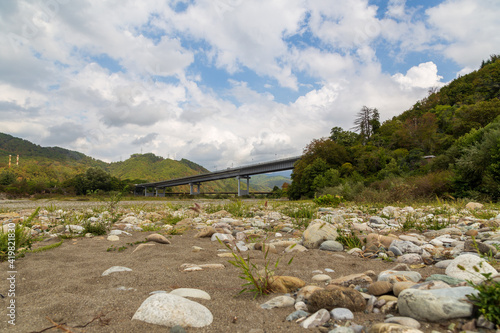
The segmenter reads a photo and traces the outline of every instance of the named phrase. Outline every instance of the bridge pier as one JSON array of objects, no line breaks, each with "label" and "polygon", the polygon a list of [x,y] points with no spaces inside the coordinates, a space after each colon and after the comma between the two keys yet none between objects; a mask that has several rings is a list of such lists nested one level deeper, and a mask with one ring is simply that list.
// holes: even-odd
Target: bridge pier
[{"label": "bridge pier", "polygon": [[[250,176],[237,176],[238,188],[238,196],[248,195],[249,193],[249,184]],[[247,180],[247,186],[246,190],[241,189],[240,179],[242,179],[242,178]]]},{"label": "bridge pier", "polygon": [[[201,183],[189,183],[190,187],[190,194],[192,195],[196,195],[200,194],[200,187]],[[194,186],[197,186],[197,189],[194,188]]]}]

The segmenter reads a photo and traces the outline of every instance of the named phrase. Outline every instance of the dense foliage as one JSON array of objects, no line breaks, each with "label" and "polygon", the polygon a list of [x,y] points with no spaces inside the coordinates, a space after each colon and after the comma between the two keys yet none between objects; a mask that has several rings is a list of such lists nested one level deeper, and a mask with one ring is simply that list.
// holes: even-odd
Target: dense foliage
[{"label": "dense foliage", "polygon": [[466,197],[472,199],[499,200],[500,193],[500,57],[496,55],[483,62],[480,69],[469,74],[458,78],[439,90],[430,91],[429,96],[418,102],[409,110],[380,124],[377,109],[365,106],[358,112],[352,130],[345,130],[339,127],[332,127],[330,138],[314,139],[304,150],[303,158],[298,161],[292,176],[293,182],[288,194],[291,199],[310,198],[326,194],[339,195],[348,200],[369,201],[400,201],[439,196]]}]

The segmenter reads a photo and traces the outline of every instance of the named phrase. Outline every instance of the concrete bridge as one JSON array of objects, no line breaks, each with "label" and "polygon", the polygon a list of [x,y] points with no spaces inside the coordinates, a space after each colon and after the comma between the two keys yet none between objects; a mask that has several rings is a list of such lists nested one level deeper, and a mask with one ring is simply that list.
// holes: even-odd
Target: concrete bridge
[{"label": "concrete bridge", "polygon": [[[238,178],[238,196],[249,195],[249,184],[250,176],[254,175],[288,170],[292,170],[295,164],[300,158],[300,156],[249,165],[218,171],[202,174],[157,182],[138,184],[135,185],[134,194],[141,194],[145,196],[165,196],[165,188],[190,184],[190,195],[200,194],[200,185],[204,182],[233,178]],[[241,186],[241,179],[246,179],[246,190],[243,190]],[[150,188],[154,192],[147,192]]]}]

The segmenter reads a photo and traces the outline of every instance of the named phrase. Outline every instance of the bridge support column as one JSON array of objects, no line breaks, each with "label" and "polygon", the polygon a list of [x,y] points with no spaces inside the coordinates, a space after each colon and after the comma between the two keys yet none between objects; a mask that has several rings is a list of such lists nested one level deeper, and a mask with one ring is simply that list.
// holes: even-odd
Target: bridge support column
[{"label": "bridge support column", "polygon": [[[200,187],[201,183],[189,183],[190,187],[190,194],[192,195],[196,195],[200,194]],[[194,188],[194,186],[197,186],[197,189]]]},{"label": "bridge support column", "polygon": [[[249,193],[249,184],[250,176],[237,176],[238,188],[238,196],[248,195]],[[247,185],[246,190],[241,189],[240,179],[242,179],[242,178],[247,180]]]}]

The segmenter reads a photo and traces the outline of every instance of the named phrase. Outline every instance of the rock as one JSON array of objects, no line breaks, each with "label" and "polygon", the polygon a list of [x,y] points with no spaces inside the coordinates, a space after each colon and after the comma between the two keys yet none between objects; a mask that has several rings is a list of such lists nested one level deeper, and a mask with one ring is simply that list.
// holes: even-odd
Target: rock
[{"label": "rock", "polygon": [[416,253],[407,253],[409,254],[404,254],[398,257],[396,261],[396,262],[401,263],[409,264],[410,265],[414,265],[423,263],[423,259],[422,256]]},{"label": "rock", "polygon": [[363,288],[367,288],[373,281],[372,278],[367,275],[363,273],[359,273],[361,274],[353,274],[334,279],[330,281],[329,285],[338,285],[347,287],[351,285],[358,285]]},{"label": "rock", "polygon": [[309,298],[315,291],[320,290],[324,290],[324,288],[317,286],[312,285],[308,285],[301,288],[299,292],[297,294],[297,301],[299,301],[308,300]]},{"label": "rock", "polygon": [[336,308],[332,310],[331,309],[330,314],[331,318],[335,320],[350,320],[354,319],[354,314],[349,309],[345,308]]},{"label": "rock", "polygon": [[339,236],[334,226],[326,222],[319,220],[314,220],[308,227],[304,232],[302,236],[304,246],[309,249],[318,249],[321,243],[327,240],[334,240]]},{"label": "rock", "polygon": [[454,288],[429,290],[407,289],[399,293],[398,302],[399,313],[404,316],[408,316],[415,319],[434,322],[456,318],[468,317],[472,315],[473,306],[468,300],[467,295],[472,293],[477,294],[477,291],[471,287],[458,287]]},{"label": "rock", "polygon": [[289,296],[277,296],[259,306],[263,309],[265,309],[280,308],[293,306],[295,302],[295,299]]},{"label": "rock", "polygon": [[210,300],[211,298],[209,294],[203,290],[191,288],[177,288],[179,289],[175,289],[170,292],[171,295],[175,295],[183,297],[197,298],[201,299]]},{"label": "rock", "polygon": [[146,244],[142,243],[144,244],[140,244],[131,252],[133,253],[140,250],[141,249],[152,246],[155,246],[155,244]]},{"label": "rock", "polygon": [[325,241],[320,245],[319,249],[322,250],[326,251],[339,252],[343,251],[343,245],[340,243],[336,241],[332,240],[327,240],[329,241]]},{"label": "rock", "polygon": [[378,298],[378,301],[384,301],[385,303],[381,305],[384,305],[386,303],[396,301],[398,300],[398,298],[394,296],[390,295],[383,295]]},{"label": "rock", "polygon": [[408,317],[405,317],[396,316],[388,318],[383,322],[388,323],[395,323],[400,325],[414,328],[418,329],[422,326],[421,325],[418,321],[412,318]]},{"label": "rock", "polygon": [[298,312],[298,310],[307,311],[308,309],[307,310],[307,305],[306,303],[302,301],[297,301],[297,299],[294,305],[294,307]]},{"label": "rock", "polygon": [[[474,283],[479,283],[487,279],[480,273],[491,273],[494,275],[498,273],[495,268],[494,268],[483,259],[475,255],[469,254],[464,254],[455,258],[446,269],[445,272],[446,275],[460,279],[466,280],[470,280]],[[478,272],[476,272],[474,267],[478,268]],[[466,270],[459,269],[460,266]]]},{"label": "rock", "polygon": [[359,291],[351,288],[329,285],[330,289],[316,291],[309,297],[308,304],[308,308],[309,312],[315,312],[321,309],[331,310],[339,307],[346,308],[352,311],[363,311],[366,306],[366,301]]},{"label": "rock", "polygon": [[368,247],[373,245],[374,246],[378,248],[382,247],[386,249],[388,249],[392,242],[397,239],[396,237],[380,235],[381,234],[371,233],[366,236],[366,246]]},{"label": "rock", "polygon": [[451,259],[447,259],[449,260],[444,260],[440,261],[435,264],[435,267],[439,268],[446,269],[451,262],[454,260]]},{"label": "rock", "polygon": [[403,290],[407,289],[416,284],[416,283],[412,281],[408,281],[406,282],[398,282],[393,285],[393,294],[396,296],[398,296]]},{"label": "rock", "polygon": [[427,280],[425,281],[432,281],[437,280],[442,281],[446,283],[451,286],[460,284],[461,283],[465,282],[465,280],[460,279],[449,276],[442,274],[434,274],[425,279]]},{"label": "rock", "polygon": [[401,325],[394,323],[377,323],[372,326],[367,332],[368,333],[423,333],[423,332],[415,328],[413,328]]},{"label": "rock", "polygon": [[194,237],[197,238],[201,238],[210,237],[216,232],[215,228],[211,226],[207,226],[199,231]]},{"label": "rock", "polygon": [[464,252],[474,252],[493,256],[497,254],[497,249],[493,246],[485,243],[479,242],[481,241],[466,240],[464,246]]},{"label": "rock", "polygon": [[395,247],[405,254],[408,253],[413,253],[422,254],[423,250],[418,246],[409,241],[399,240],[395,240],[391,243],[390,248]]},{"label": "rock", "polygon": [[276,292],[287,293],[292,292],[300,288],[304,287],[306,283],[302,280],[298,278],[289,276],[273,276],[269,281],[270,286],[272,291]]},{"label": "rock", "polygon": [[300,325],[304,328],[311,328],[320,326],[327,322],[330,318],[330,312],[324,309],[321,309],[309,317],[302,321]]},{"label": "rock", "polygon": [[215,233],[211,236],[211,241],[217,241],[219,240],[223,242],[231,242],[235,239],[234,238],[231,234]]},{"label": "rock", "polygon": [[177,325],[173,326],[170,330],[170,333],[186,333],[186,331],[183,327],[179,325]]},{"label": "rock", "polygon": [[395,311],[397,307],[397,300],[394,301],[386,302],[386,304],[385,304],[380,308],[380,312],[384,314],[389,312],[390,311]]},{"label": "rock", "polygon": [[154,233],[156,234],[151,234],[146,237],[146,240],[162,244],[171,244],[170,242],[165,236],[158,234]]},{"label": "rock", "polygon": [[111,235],[107,237],[107,240],[110,241],[119,241],[119,236],[115,235]]},{"label": "rock", "polygon": [[[353,328],[344,326],[339,326],[341,327],[337,327],[332,330],[328,331],[328,333],[358,333]],[[360,330],[359,332],[361,332]]]},{"label": "rock", "polygon": [[290,244],[287,248],[286,247],[284,251],[285,253],[298,252],[303,252],[307,251],[307,248],[299,244],[293,244],[291,246]]},{"label": "rock", "polygon": [[389,281],[391,277],[395,277],[395,281],[402,282],[410,280],[414,282],[419,282],[421,278],[421,274],[417,272],[411,271],[400,271],[389,270],[381,272],[378,276],[378,281]]},{"label": "rock", "polygon": [[372,283],[368,288],[368,292],[373,295],[377,296],[381,295],[386,294],[392,291],[393,287],[393,286],[390,282],[386,281],[379,281]]},{"label": "rock", "polygon": [[444,282],[439,280],[436,280],[432,281],[427,281],[422,283],[416,284],[411,287],[412,289],[427,290],[438,289],[451,288],[451,286]]},{"label": "rock", "polygon": [[306,317],[310,314],[308,312],[301,310],[297,310],[286,317],[286,321],[296,321],[297,319]]},{"label": "rock", "polygon": [[114,266],[110,268],[103,272],[101,276],[106,276],[112,273],[127,271],[132,271],[132,269],[126,267],[118,266]]},{"label": "rock", "polygon": [[329,276],[325,274],[317,274],[312,277],[312,281],[317,282],[329,282],[332,278]]},{"label": "rock", "polygon": [[207,308],[200,304],[176,295],[162,293],[152,295],[146,299],[135,313],[132,320],[138,320],[153,324],[171,327],[177,325],[185,327],[204,327],[210,325],[213,320],[213,315]]},{"label": "rock", "polygon": [[470,210],[474,210],[481,209],[484,207],[482,204],[474,202],[470,202],[466,204],[465,208]]},{"label": "rock", "polygon": [[108,235],[114,235],[119,236],[121,235],[132,236],[132,234],[125,231],[119,230],[111,230]]}]

